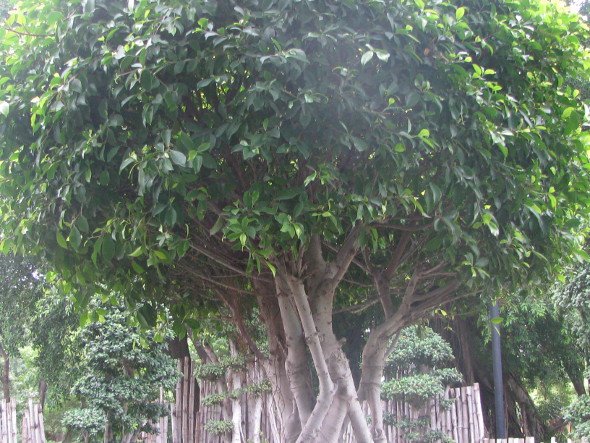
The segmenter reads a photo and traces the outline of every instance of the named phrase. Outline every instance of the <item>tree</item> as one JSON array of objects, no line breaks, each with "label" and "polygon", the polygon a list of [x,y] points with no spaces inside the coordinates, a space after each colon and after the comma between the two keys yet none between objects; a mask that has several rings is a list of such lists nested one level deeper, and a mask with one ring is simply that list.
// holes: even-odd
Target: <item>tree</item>
[{"label": "tree", "polygon": [[[171,293],[170,303],[191,305],[202,297],[218,296],[258,305],[268,334],[269,357],[266,367],[281,418],[284,441],[335,441],[347,415],[359,441],[384,441],[380,389],[389,338],[436,307],[453,300],[547,274],[556,256],[578,253],[580,219],[586,215],[588,183],[584,104],[565,78],[587,78],[587,56],[579,43],[587,32],[577,17],[542,1],[432,1],[334,2],[330,1],[188,2],[145,0],[127,3],[96,0],[81,3],[25,1],[6,21],[12,28],[1,31],[1,140],[0,189],[4,222],[3,248],[43,253],[71,281],[143,288],[129,292],[151,300]],[[354,308],[367,301],[372,309],[372,326],[359,342],[363,346],[360,384],[357,392],[348,359],[333,329],[334,309]],[[319,392],[315,397],[307,364],[309,351]],[[370,430],[359,403],[367,400],[371,410]],[[379,296],[372,305],[371,291],[342,291],[371,285]],[[239,308],[232,313],[235,324],[242,322]],[[175,289],[163,293],[161,281]]]},{"label": "tree", "polygon": [[[452,365],[454,358],[451,347],[440,336],[427,326],[412,326],[401,331],[389,358],[387,367],[388,379],[383,386],[383,397],[390,399],[404,399],[421,413],[417,419],[398,421],[395,426],[406,429],[405,441],[431,442],[440,441],[447,442],[451,439],[442,432],[430,429],[430,411],[425,410],[428,401],[443,394],[447,386],[461,382],[462,378],[459,372]],[[441,409],[448,409],[448,405],[441,402]]]},{"label": "tree", "polygon": [[88,437],[105,432],[105,442],[112,442],[117,438],[123,443],[133,443],[141,432],[151,430],[151,424],[161,416],[168,414],[167,405],[155,403],[161,389],[173,390],[178,377],[174,363],[167,354],[165,344],[154,342],[154,333],[142,331],[138,324],[134,324],[130,312],[122,306],[112,305],[108,303],[97,303],[94,307],[100,314],[101,319],[85,326],[79,333],[80,346],[83,351],[80,362],[83,372],[76,381],[72,389],[74,394],[81,400],[84,407],[68,411],[64,418],[64,424],[70,428],[82,431]]},{"label": "tree", "polygon": [[3,398],[10,401],[11,395],[10,362],[12,357],[18,356],[20,347],[26,344],[29,336],[32,313],[36,303],[40,298],[43,292],[42,285],[34,265],[21,257],[10,255],[0,255],[0,267],[1,271],[0,282],[0,354],[3,360],[2,371],[2,382]]}]

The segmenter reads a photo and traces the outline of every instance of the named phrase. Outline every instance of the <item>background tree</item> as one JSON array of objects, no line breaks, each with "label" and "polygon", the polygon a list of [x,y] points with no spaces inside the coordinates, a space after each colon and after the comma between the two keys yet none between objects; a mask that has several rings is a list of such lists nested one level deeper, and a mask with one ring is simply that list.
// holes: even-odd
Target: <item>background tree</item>
[{"label": "background tree", "polygon": [[31,314],[34,310],[35,303],[39,300],[43,292],[42,283],[35,267],[29,261],[17,256],[0,254],[0,354],[3,360],[2,371],[2,386],[3,398],[10,400],[11,396],[10,385],[11,381],[10,370],[10,359],[19,355],[19,347],[26,345],[30,336]]},{"label": "background tree", "polygon": [[98,432],[105,433],[105,441],[111,442],[117,440],[123,443],[135,442],[141,432],[151,430],[151,423],[161,416],[168,414],[167,406],[153,402],[160,396],[160,389],[173,390],[178,377],[174,363],[167,354],[165,344],[155,342],[153,331],[141,331],[140,326],[133,323],[133,318],[123,306],[97,302],[93,307],[99,315],[99,321],[91,322],[79,331],[80,349],[83,353],[80,362],[83,372],[73,385],[73,393],[82,401],[83,409],[68,411],[64,418],[64,425],[86,431],[88,437]]},{"label": "background tree", "polygon": [[[387,399],[400,399],[406,401],[419,412],[416,420],[407,419],[394,424],[406,431],[404,438],[406,441],[431,442],[441,441],[448,442],[453,441],[441,431],[430,430],[430,412],[425,409],[428,401],[443,395],[446,387],[462,382],[462,376],[453,366],[454,357],[450,346],[437,334],[429,327],[421,325],[407,328],[401,331],[389,357],[386,370],[387,378],[383,386],[383,397]],[[441,402],[441,407],[445,410],[445,405]]]}]

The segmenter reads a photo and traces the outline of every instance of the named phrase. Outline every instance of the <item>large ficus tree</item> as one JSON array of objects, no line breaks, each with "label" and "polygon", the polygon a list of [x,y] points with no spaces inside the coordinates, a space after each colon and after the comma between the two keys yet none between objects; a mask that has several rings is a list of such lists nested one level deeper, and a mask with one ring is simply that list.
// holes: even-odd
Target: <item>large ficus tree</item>
[{"label": "large ficus tree", "polygon": [[[147,294],[160,280],[175,285],[189,297],[173,297],[176,304],[216,294],[231,307],[237,326],[244,330],[240,305],[256,302],[268,333],[269,353],[264,363],[272,384],[284,441],[336,441],[347,417],[359,441],[384,441],[379,387],[390,337],[435,307],[463,296],[544,274],[555,256],[576,251],[579,222],[588,203],[588,160],[582,127],[586,111],[569,79],[586,77],[585,27],[573,16],[540,0],[450,2],[438,0],[376,1],[173,1],[141,0],[128,2],[89,0],[82,2],[24,1],[0,29],[1,182],[4,248],[42,252],[70,278],[86,284],[92,281],[143,284]],[[358,330],[364,341],[360,382],[356,387],[346,354],[333,329],[334,308],[351,309],[358,304],[374,310],[371,328]],[[360,400],[369,402],[372,418],[370,428],[361,411]],[[318,395],[311,388],[308,355],[316,371]]]}]

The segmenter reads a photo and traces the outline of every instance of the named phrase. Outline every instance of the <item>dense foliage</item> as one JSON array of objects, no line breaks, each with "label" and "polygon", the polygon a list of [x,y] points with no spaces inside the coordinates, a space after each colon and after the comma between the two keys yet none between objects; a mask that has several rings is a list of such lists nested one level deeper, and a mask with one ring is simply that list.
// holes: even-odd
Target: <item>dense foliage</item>
[{"label": "dense foliage", "polygon": [[[360,328],[354,338],[363,354],[359,397],[379,398],[369,387],[381,379],[386,343],[401,328],[453,299],[545,277],[560,257],[586,256],[579,246],[588,202],[587,109],[571,80],[588,81],[587,27],[573,14],[541,0],[466,1],[420,0],[407,1],[299,2],[287,0],[190,2],[152,0],[63,2],[24,0],[0,31],[0,180],[3,250],[41,253],[71,282],[90,289],[92,284],[114,286],[134,302],[142,298],[141,318],[152,324],[157,320],[150,301],[166,301],[183,321],[203,298],[218,297],[232,308],[232,322],[242,327],[241,308],[257,301],[267,333],[275,371],[287,378],[285,363],[312,357],[321,393],[315,404],[307,381],[287,383],[298,402],[292,434],[315,435],[323,421],[321,397],[337,379],[347,410],[335,401],[325,426],[339,426],[347,415],[367,440],[350,366],[331,327],[336,290],[351,295],[337,298],[340,309],[354,309],[375,292],[352,290],[350,284],[377,290],[380,304],[369,304],[372,321],[365,336]],[[377,419],[372,428],[374,439],[384,439]]]},{"label": "dense foliage", "polygon": [[[260,263],[305,244],[312,231],[334,240],[353,223],[375,224],[366,241],[383,246],[391,236],[378,227],[383,223],[416,226],[414,219],[435,222],[426,249],[483,275],[505,276],[531,265],[538,254],[558,254],[566,245],[549,249],[553,237],[576,227],[574,206],[586,201],[585,147],[579,129],[585,113],[573,89],[563,84],[565,70],[583,78],[586,60],[575,35],[583,30],[576,18],[545,4],[510,2],[457,6],[443,1],[345,4],[316,3],[251,5],[225,11],[224,3],[175,5],[143,0],[132,11],[121,3],[24,3],[6,22],[14,31],[2,29],[3,190],[5,246],[30,249],[35,244],[51,252],[54,261],[75,268],[80,280],[92,279],[98,269],[143,272],[147,266],[160,267],[202,247],[199,236],[219,234]],[[93,259],[73,263],[68,250]]]}]

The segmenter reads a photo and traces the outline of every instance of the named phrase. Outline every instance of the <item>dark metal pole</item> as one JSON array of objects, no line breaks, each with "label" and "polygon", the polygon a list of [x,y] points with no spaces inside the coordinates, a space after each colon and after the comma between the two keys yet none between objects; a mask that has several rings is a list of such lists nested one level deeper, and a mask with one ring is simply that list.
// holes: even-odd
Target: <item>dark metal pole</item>
[{"label": "dark metal pole", "polygon": [[496,438],[502,439],[507,438],[506,426],[504,410],[504,394],[502,370],[501,347],[501,339],[500,335],[499,322],[493,320],[500,317],[499,312],[499,305],[496,303],[490,307],[491,330],[493,361],[494,394],[495,400],[496,434]]}]

